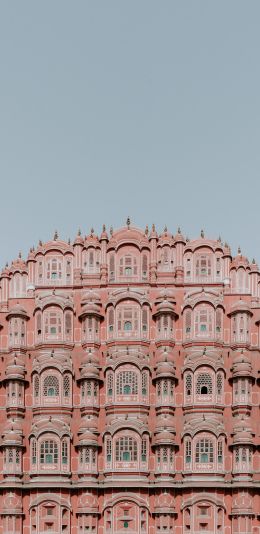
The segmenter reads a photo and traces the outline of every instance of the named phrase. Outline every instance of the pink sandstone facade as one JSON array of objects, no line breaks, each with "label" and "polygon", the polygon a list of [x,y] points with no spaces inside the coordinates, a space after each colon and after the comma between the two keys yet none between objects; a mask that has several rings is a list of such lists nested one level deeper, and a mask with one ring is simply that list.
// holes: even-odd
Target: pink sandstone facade
[{"label": "pink sandstone facade", "polygon": [[1,438],[0,447],[0,534],[218,534],[260,534],[259,393],[260,329],[260,273],[255,262],[250,263],[240,252],[233,258],[227,244],[201,236],[194,240],[185,239],[179,231],[173,236],[166,229],[158,236],[155,229],[142,231],[132,226],[128,220],[125,227],[107,234],[105,228],[99,238],[93,231],[84,239],[79,232],[73,244],[61,241],[56,233],[53,240],[31,250],[26,261],[20,257],[1,272],[0,313],[1,384],[0,395]]}]

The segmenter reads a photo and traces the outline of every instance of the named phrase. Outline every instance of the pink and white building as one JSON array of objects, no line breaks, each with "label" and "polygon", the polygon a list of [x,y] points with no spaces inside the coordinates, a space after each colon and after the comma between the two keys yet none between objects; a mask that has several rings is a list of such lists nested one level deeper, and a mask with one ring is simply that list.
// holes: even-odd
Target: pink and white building
[{"label": "pink and white building", "polygon": [[128,220],[126,226],[108,234],[104,228],[99,238],[93,231],[85,238],[79,233],[73,243],[60,241],[56,232],[54,239],[31,250],[26,261],[20,257],[4,268],[0,277],[0,407],[0,534],[260,534],[259,388],[260,336],[260,272],[255,262],[250,263],[240,252],[233,257],[227,244],[201,236],[193,240],[185,239],[179,230],[174,236],[166,228],[160,236],[154,228],[143,231],[132,226]]}]

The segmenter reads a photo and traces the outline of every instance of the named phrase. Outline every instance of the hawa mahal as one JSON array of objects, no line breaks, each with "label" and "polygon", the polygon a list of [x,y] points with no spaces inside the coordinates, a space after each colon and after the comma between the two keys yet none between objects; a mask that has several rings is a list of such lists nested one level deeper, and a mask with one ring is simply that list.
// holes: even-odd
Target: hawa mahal
[{"label": "hawa mahal", "polygon": [[229,246],[220,239],[210,241],[202,231],[199,238],[190,240],[182,235],[180,228],[174,236],[166,228],[159,236],[155,228],[142,230],[134,227],[128,219],[125,227],[96,235],[93,230],[85,238],[79,232],[73,243],[60,240],[56,232],[52,240],[31,249],[26,260],[20,256],[3,269],[0,276],[0,381],[0,534],[260,534],[259,388],[260,336],[260,272],[254,260],[250,262],[240,252],[232,257]]}]

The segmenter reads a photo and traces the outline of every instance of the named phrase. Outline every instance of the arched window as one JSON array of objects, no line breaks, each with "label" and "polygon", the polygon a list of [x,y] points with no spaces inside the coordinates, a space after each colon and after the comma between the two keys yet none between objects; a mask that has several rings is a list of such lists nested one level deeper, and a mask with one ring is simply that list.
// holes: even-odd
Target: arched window
[{"label": "arched window", "polygon": [[115,276],[115,255],[114,253],[110,253],[109,262],[109,278],[110,280],[114,280]]},{"label": "arched window", "polygon": [[110,306],[108,313],[108,331],[111,336],[112,331],[113,333],[114,327],[114,309],[111,307]]},{"label": "arched window", "polygon": [[116,391],[117,395],[137,395],[138,393],[138,376],[137,372],[129,370],[125,370],[127,371],[122,371],[117,375],[116,384]]},{"label": "arched window", "polygon": [[44,327],[45,339],[61,339],[62,337],[62,311],[54,307],[52,307],[49,309],[44,311]]},{"label": "arched window", "polygon": [[201,464],[209,463],[213,465],[214,457],[213,440],[206,438],[204,438],[199,440],[196,444],[196,463]]},{"label": "arched window", "polygon": [[66,439],[65,438],[62,442],[62,464],[68,465],[68,444]]},{"label": "arched window", "polygon": [[37,443],[35,438],[33,438],[31,442],[31,451],[32,465],[36,465],[37,461]]},{"label": "arched window", "polygon": [[212,268],[212,264],[211,255],[207,254],[201,254],[195,256],[196,274],[196,278],[200,280],[206,280],[211,277]]},{"label": "arched window", "polygon": [[188,309],[185,311],[184,320],[184,334],[186,339],[188,339],[191,337],[192,325],[192,318],[191,311],[192,310]]},{"label": "arched window", "polygon": [[147,254],[143,254],[142,259],[142,278],[145,279],[147,278],[148,274],[148,258]]},{"label": "arched window", "polygon": [[42,315],[40,311],[36,313],[36,337],[39,338],[41,337],[42,333]]},{"label": "arched window", "polygon": [[137,259],[134,255],[129,254],[125,256],[120,258],[119,263],[119,276],[120,278],[129,277],[135,276],[136,277],[138,273],[137,263]]},{"label": "arched window", "polygon": [[49,375],[45,377],[43,383],[43,395],[49,397],[59,396],[59,382],[57,377],[52,375]]},{"label": "arched window", "polygon": [[187,397],[191,397],[192,393],[192,375],[191,373],[187,373],[185,377],[185,392]]},{"label": "arched window", "polygon": [[121,462],[136,462],[137,460],[137,453],[138,451],[137,442],[134,438],[127,436],[126,436],[119,438],[116,442],[116,461]]},{"label": "arched window", "polygon": [[65,321],[65,339],[67,340],[71,340],[72,336],[72,312],[70,311],[66,311],[64,315]]},{"label": "arched window", "polygon": [[125,321],[124,324],[124,330],[127,331],[133,330],[132,329],[132,322],[130,321]]},{"label": "arched window", "polygon": [[56,441],[49,439],[50,440],[43,441],[40,446],[40,463],[43,464],[57,464],[58,462],[58,446],[56,442]]},{"label": "arched window", "polygon": [[128,337],[138,337],[140,334],[140,323],[141,313],[140,306],[127,301],[126,301],[124,305],[119,305],[117,308],[117,332],[118,336],[123,338]]},{"label": "arched window", "polygon": [[47,281],[53,283],[57,282],[62,280],[62,268],[63,258],[61,257],[52,257],[54,258],[49,258],[47,262]]},{"label": "arched window", "polygon": [[65,374],[63,378],[63,393],[64,397],[70,397],[71,392],[70,391],[70,376],[67,374]]},{"label": "arched window", "polygon": [[112,372],[109,372],[107,375],[107,395],[110,399],[113,395],[113,387],[114,377]]},{"label": "arched window", "polygon": [[212,307],[204,304],[201,304],[195,308],[194,312],[195,318],[195,325],[194,323],[195,331],[195,337],[213,337],[213,333],[214,311]]},{"label": "arched window", "polygon": [[39,397],[39,377],[38,375],[34,375],[34,397],[37,398]]},{"label": "arched window", "polygon": [[197,375],[196,386],[196,394],[201,395],[211,395],[212,393],[212,377],[207,373],[200,373]]}]

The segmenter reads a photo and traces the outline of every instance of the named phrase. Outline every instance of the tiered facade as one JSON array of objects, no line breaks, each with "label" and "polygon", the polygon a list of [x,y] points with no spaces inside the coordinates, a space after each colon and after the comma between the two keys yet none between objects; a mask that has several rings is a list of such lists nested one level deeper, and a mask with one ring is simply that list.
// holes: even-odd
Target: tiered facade
[{"label": "tiered facade", "polygon": [[56,233],[52,240],[31,250],[26,261],[20,257],[2,271],[0,301],[1,403],[0,482],[0,534],[247,534],[260,534],[259,389],[260,336],[260,273],[255,262],[250,263],[240,252],[233,258],[227,243],[207,239],[202,232],[199,239],[188,241],[179,230],[174,237],[166,229],[158,236],[155,229],[142,231],[131,226],[129,219],[126,226],[108,235],[104,227],[100,238],[92,232],[85,238],[79,233],[73,244],[61,241]]}]

